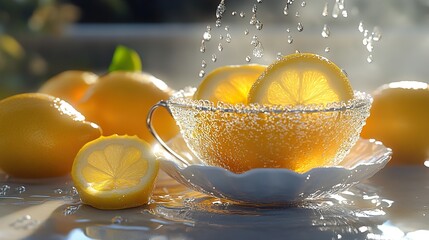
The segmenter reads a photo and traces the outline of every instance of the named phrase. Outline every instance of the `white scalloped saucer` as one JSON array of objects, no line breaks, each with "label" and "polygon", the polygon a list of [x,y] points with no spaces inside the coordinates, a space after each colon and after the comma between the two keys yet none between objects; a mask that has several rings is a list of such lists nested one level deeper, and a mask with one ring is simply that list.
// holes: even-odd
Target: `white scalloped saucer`
[{"label": "white scalloped saucer", "polygon": [[359,139],[350,152],[338,166],[315,168],[301,174],[287,169],[272,169],[268,168],[254,169],[241,174],[235,174],[223,168],[205,165],[190,151],[182,137],[178,135],[166,144],[190,164],[186,166],[168,153],[159,145],[155,147],[154,152],[160,161],[162,170],[179,182],[194,190],[218,197],[240,202],[259,204],[285,204],[310,199],[316,199],[344,191],[355,184],[372,176],[384,167],[391,157],[392,151],[376,140]]}]

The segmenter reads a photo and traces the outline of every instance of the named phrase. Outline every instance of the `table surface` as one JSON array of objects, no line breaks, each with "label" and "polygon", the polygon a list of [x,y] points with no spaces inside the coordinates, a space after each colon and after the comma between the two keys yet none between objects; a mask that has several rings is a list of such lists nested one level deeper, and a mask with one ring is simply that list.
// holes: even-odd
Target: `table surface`
[{"label": "table surface", "polygon": [[158,177],[157,186],[150,204],[136,208],[112,211],[103,211],[81,204],[69,177],[32,182],[7,177],[4,173],[0,173],[0,239],[262,239],[277,239],[281,238],[296,239],[429,239],[429,168],[422,166],[402,166],[398,167],[387,167],[368,180],[340,194],[327,199],[306,202],[288,206],[255,206],[239,204],[231,202],[188,190],[163,173]]}]

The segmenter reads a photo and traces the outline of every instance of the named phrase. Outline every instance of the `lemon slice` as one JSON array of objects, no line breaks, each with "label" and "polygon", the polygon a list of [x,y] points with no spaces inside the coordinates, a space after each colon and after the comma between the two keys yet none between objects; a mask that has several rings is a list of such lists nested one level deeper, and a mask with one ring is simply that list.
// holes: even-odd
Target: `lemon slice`
[{"label": "lemon slice", "polygon": [[197,89],[196,93],[194,95],[194,99],[198,99],[209,100],[215,103],[220,101],[233,104],[240,103],[247,104],[247,96],[250,89],[261,73],[265,70],[266,66],[255,64],[250,64],[248,65],[231,65],[220,67],[209,73],[203,80]]},{"label": "lemon slice", "polygon": [[350,100],[354,96],[352,88],[347,77],[343,71],[331,61],[319,55],[308,53],[297,53],[289,55],[269,66],[253,85],[248,96],[248,103],[252,103],[278,105],[295,105],[324,104]]},{"label": "lemon slice", "polygon": [[142,140],[134,136],[124,136],[112,135],[108,137],[101,137],[88,143],[81,148],[76,157],[73,165],[71,174],[76,188],[80,196],[83,203],[87,204],[99,209],[121,209],[139,206],[147,203],[151,195],[159,168],[159,164],[152,152],[150,146]]}]

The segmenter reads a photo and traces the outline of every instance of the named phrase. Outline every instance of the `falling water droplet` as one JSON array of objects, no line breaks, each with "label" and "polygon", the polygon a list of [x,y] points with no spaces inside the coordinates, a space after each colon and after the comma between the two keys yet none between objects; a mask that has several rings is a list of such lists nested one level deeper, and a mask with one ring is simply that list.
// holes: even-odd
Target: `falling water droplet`
[{"label": "falling water droplet", "polygon": [[229,27],[230,28],[227,24],[224,29],[226,30],[224,31],[229,31]]},{"label": "falling water droplet", "polygon": [[327,47],[323,50],[326,52],[330,52],[330,47]]},{"label": "falling water droplet", "polygon": [[237,14],[236,10],[235,12],[234,10],[231,14],[232,16],[236,16]]},{"label": "falling water droplet", "polygon": [[323,9],[322,14],[322,16],[326,17],[327,15],[328,17],[328,2],[326,2]]},{"label": "falling water droplet", "polygon": [[281,52],[278,52],[276,56],[277,61],[278,60],[281,60],[282,58],[283,57]]},{"label": "falling water droplet", "polygon": [[288,33],[290,33],[290,28],[287,28],[286,31]]},{"label": "falling water droplet", "polygon": [[252,12],[256,14],[257,12],[257,6],[255,3],[252,8]]},{"label": "falling water droplet", "polygon": [[257,0],[257,3],[262,3],[262,0]]},{"label": "falling water droplet", "polygon": [[250,18],[249,24],[254,25],[256,24],[257,20],[255,13],[253,16],[252,14],[251,20]]},{"label": "falling water droplet", "polygon": [[255,48],[253,50],[253,55],[258,58],[259,58],[263,57],[264,53],[264,49],[261,42],[258,42],[257,46],[255,46]]},{"label": "falling water droplet", "polygon": [[201,66],[202,68],[206,68],[207,65],[205,60],[202,60]]},{"label": "falling water droplet", "polygon": [[359,32],[363,33],[364,31],[364,25],[362,21],[361,20],[358,26],[358,28]]},{"label": "falling water droplet", "polygon": [[200,52],[203,53],[204,53],[206,48],[205,46],[205,42],[203,39],[200,46]]},{"label": "falling water droplet", "polygon": [[220,41],[221,40],[224,38],[222,34],[220,34],[219,37]]},{"label": "falling water droplet", "polygon": [[381,38],[382,37],[380,29],[377,26],[373,28],[372,37],[375,42],[378,42]]},{"label": "falling water droplet", "polygon": [[246,17],[245,16],[245,13],[244,12],[240,12],[239,16],[242,18]]},{"label": "falling water droplet", "polygon": [[258,19],[255,25],[255,26],[257,30],[262,30],[263,26],[263,22],[262,24]]},{"label": "falling water droplet", "polygon": [[321,34],[323,38],[328,38],[330,35],[330,30],[327,24],[324,24],[323,29]]},{"label": "falling water droplet", "polygon": [[295,50],[295,53],[300,53],[300,51],[299,50]]},{"label": "falling water droplet", "polygon": [[289,35],[287,39],[287,41],[290,45],[291,44],[293,43],[293,39],[291,35]]},{"label": "falling water droplet", "polygon": [[247,29],[245,29],[244,34],[247,35],[249,34],[249,30]]},{"label": "falling water droplet", "polygon": [[221,43],[219,43],[218,46],[218,50],[219,52],[223,51],[223,47]]},{"label": "falling water droplet", "polygon": [[211,36],[210,32],[204,32],[203,37],[204,40],[206,41],[210,41],[211,37]]},{"label": "falling water droplet", "polygon": [[342,15],[345,19],[346,18],[348,17],[348,13],[347,10],[342,10]]},{"label": "falling water droplet", "polygon": [[205,75],[205,71],[204,70],[200,70],[199,74],[197,75],[201,78],[203,78]]},{"label": "falling water droplet", "polygon": [[371,53],[367,58],[367,62],[370,63],[374,62],[373,61],[373,57]]},{"label": "falling water droplet", "polygon": [[299,18],[300,17],[300,13],[297,11],[295,15],[295,17]]},{"label": "falling water droplet", "polygon": [[225,13],[226,7],[224,1],[225,0],[221,0],[221,1],[218,6],[216,10],[216,18],[218,19],[222,18],[224,11]]},{"label": "falling water droplet", "polygon": [[246,56],[245,60],[246,62],[250,62],[251,61],[251,57],[250,56]]},{"label": "falling water droplet", "polygon": [[340,11],[339,1],[337,0],[336,0],[334,6],[333,5],[332,16],[334,18],[338,18]]},{"label": "falling water droplet", "polygon": [[211,57],[212,62],[216,62],[217,61],[217,57],[216,54],[212,54],[212,59]]},{"label": "falling water droplet", "polygon": [[228,43],[230,43],[232,38],[230,34],[228,33],[227,32],[225,41]]},{"label": "falling water droplet", "polygon": [[220,27],[221,25],[221,19],[217,19],[215,23],[216,28],[217,27]]},{"label": "falling water droplet", "polygon": [[301,6],[301,7],[305,7],[306,6],[306,2],[304,1],[302,1]]},{"label": "falling water droplet", "polygon": [[251,46],[252,45],[256,47],[259,42],[258,38],[255,34],[252,38],[251,42]]},{"label": "falling water droplet", "polygon": [[300,32],[302,32],[304,28],[301,22],[299,22],[297,26],[297,30]]}]

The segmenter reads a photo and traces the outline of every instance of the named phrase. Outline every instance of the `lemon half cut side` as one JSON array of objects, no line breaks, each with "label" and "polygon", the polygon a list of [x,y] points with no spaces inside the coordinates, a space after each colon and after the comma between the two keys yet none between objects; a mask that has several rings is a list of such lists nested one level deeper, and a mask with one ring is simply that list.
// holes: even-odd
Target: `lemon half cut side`
[{"label": "lemon half cut side", "polygon": [[153,190],[155,181],[159,168],[159,164],[152,152],[150,145],[135,136],[124,136],[112,135],[107,137],[101,137],[84,145],[77,155],[74,162],[72,170],[72,176],[75,186],[78,191],[83,203],[87,204],[99,209],[121,209],[139,206],[148,203]]}]

